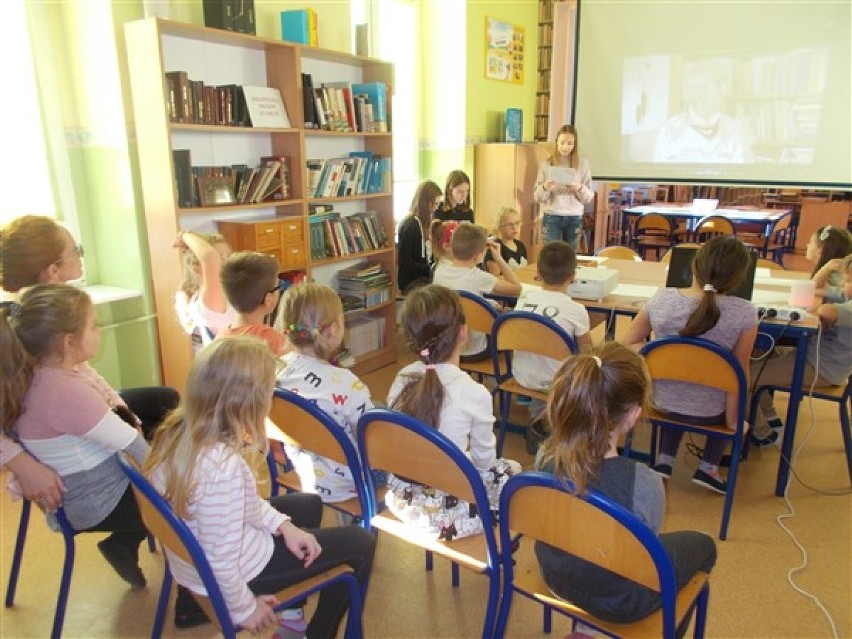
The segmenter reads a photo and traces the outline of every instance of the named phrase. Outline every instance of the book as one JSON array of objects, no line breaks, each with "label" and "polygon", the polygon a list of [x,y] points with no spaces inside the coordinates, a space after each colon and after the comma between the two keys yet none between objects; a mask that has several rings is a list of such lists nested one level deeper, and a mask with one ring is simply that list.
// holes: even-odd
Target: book
[{"label": "book", "polygon": [[254,0],[203,0],[204,26],[228,30],[248,34],[255,35],[256,31],[254,7]]},{"label": "book", "polygon": [[373,132],[390,132],[390,124],[388,116],[388,109],[387,84],[380,82],[370,82],[368,83],[356,83],[351,85],[352,92],[357,95],[360,94],[367,96],[372,107],[373,127]]},{"label": "book", "polygon": [[283,11],[280,13],[282,40],[303,44],[314,47],[318,46],[318,41],[317,14],[313,9],[309,8]]},{"label": "book", "polygon": [[304,124],[305,128],[319,128],[314,97],[314,89],[311,74],[305,73],[301,73],[302,83],[303,104]]},{"label": "book", "polygon": [[570,167],[552,166],[547,166],[547,173],[548,179],[560,184],[571,184],[577,182],[579,178],[577,170]]},{"label": "book", "polygon": [[[261,165],[277,165],[271,181],[260,201],[273,200],[283,200],[291,198],[290,175],[290,160],[288,156],[264,156],[260,158]],[[275,189],[271,186],[275,182]]]},{"label": "book", "polygon": [[[279,89],[272,87],[243,86],[242,90],[245,100],[251,126],[258,128],[290,128],[291,124]],[[227,119],[233,122],[233,116]]]},{"label": "book", "polygon": [[508,108],[505,112],[505,142],[510,143],[518,143],[522,142],[523,128],[523,113],[521,109],[517,108]]},{"label": "book", "polygon": [[195,199],[193,185],[194,184],[192,172],[190,150],[188,149],[175,149],[172,151],[175,176],[175,196],[179,207],[184,208],[189,208],[195,206]]}]

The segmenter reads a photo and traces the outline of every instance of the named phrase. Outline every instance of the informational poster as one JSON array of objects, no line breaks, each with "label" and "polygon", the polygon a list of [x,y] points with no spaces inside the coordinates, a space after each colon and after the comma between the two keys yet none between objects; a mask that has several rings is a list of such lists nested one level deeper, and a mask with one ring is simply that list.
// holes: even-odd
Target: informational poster
[{"label": "informational poster", "polygon": [[486,62],[485,74],[486,78],[516,83],[523,83],[523,76],[525,39],[523,27],[506,23],[486,16],[486,50],[485,54]]}]

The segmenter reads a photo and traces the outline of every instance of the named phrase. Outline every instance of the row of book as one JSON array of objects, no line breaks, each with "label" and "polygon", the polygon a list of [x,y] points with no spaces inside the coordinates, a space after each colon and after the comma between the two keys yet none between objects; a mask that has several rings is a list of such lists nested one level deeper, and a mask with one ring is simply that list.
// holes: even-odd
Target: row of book
[{"label": "row of book", "polygon": [[244,164],[225,166],[192,166],[190,149],[173,149],[176,199],[180,208],[279,201],[291,198],[290,163],[288,156],[262,156],[257,167],[250,167]]},{"label": "row of book", "polygon": [[366,262],[361,262],[337,272],[337,290],[349,311],[371,307],[391,301],[392,280],[389,274],[382,270],[381,264],[373,264]]},{"label": "row of book", "polygon": [[165,74],[169,120],[175,123],[239,126],[251,126],[241,86],[236,85],[210,86],[199,80],[191,80],[186,71],[173,71]]},{"label": "row of book", "polygon": [[310,159],[306,161],[308,173],[308,185],[307,192],[309,198],[354,196],[363,194],[386,193],[391,190],[391,159],[387,157],[375,156],[369,151],[351,151],[347,157],[324,159]]},{"label": "row of book", "polygon": [[377,250],[388,245],[388,238],[376,212],[357,213],[346,217],[322,205],[313,205],[308,219],[311,259],[315,260],[349,255],[371,250]]},{"label": "row of book", "polygon": [[366,316],[353,319],[347,322],[344,335],[344,345],[352,356],[359,357],[378,350],[384,347],[385,317],[378,317]]},{"label": "row of book", "polygon": [[390,123],[388,115],[388,92],[387,85],[381,82],[359,83],[338,82],[324,83],[315,87],[311,74],[302,73],[304,124],[306,128],[343,132],[377,133],[390,131]]}]

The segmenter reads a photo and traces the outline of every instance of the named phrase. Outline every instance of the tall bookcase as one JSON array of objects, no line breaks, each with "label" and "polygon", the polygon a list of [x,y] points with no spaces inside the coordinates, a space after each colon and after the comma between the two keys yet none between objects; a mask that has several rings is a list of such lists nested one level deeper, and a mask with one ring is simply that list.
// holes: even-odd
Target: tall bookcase
[{"label": "tall bookcase", "polygon": [[538,76],[534,122],[534,139],[538,141],[548,141],[551,80],[551,65],[553,49],[553,8],[554,0],[539,0],[538,43]]},{"label": "tall bookcase", "polygon": [[[192,357],[190,338],[183,332],[174,312],[174,296],[181,282],[180,256],[172,246],[179,229],[224,232],[234,249],[259,250],[276,256],[283,271],[302,270],[316,281],[334,286],[336,272],[361,260],[377,263],[391,275],[393,288],[396,279],[392,191],[335,198],[308,198],[306,159],[338,157],[352,151],[367,151],[390,159],[392,152],[392,133],[348,133],[314,130],[304,126],[302,73],[311,73],[315,86],[322,82],[383,82],[393,87],[393,65],[375,59],[156,18],[128,23],[125,28],[136,133],[164,382],[182,390]],[[209,85],[236,84],[279,88],[292,128],[261,128],[175,123],[168,120],[166,71],[186,71],[189,77]],[[182,208],[177,201],[172,150],[190,148],[193,165],[256,164],[261,156],[288,156],[290,161],[290,199],[274,202]],[[309,241],[308,205],[330,203],[344,215],[370,210],[376,212],[390,242],[385,247],[339,258],[312,260]],[[359,375],[395,361],[393,301],[346,314],[347,319],[366,315],[384,319],[382,347],[358,358],[353,370]]]}]

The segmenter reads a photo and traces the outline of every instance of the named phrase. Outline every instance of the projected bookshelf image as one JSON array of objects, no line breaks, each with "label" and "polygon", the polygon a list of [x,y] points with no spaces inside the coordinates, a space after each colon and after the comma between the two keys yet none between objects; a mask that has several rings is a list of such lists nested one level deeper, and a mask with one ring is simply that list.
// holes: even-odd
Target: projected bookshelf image
[{"label": "projected bookshelf image", "polygon": [[828,49],[812,48],[744,57],[730,56],[644,56],[628,58],[623,65],[621,124],[622,162],[689,164],[760,164],[809,165],[813,162],[820,127],[821,105],[828,67]]}]

